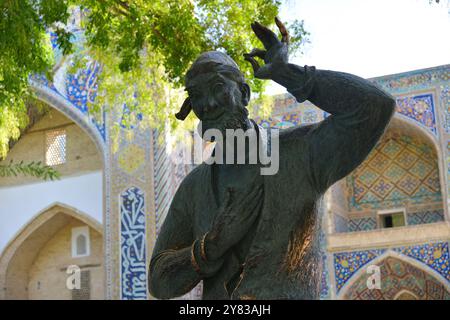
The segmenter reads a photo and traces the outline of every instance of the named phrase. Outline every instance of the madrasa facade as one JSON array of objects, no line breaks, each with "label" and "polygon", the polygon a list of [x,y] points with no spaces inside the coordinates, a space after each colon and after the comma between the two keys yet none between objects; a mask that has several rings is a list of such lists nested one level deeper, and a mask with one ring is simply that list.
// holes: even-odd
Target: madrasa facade
[{"label": "madrasa facade", "polygon": [[[60,67],[52,82],[39,74],[30,78],[30,85],[39,101],[47,107],[44,112],[36,114],[35,106],[29,106],[33,121],[13,144],[8,155],[1,163],[6,165],[9,161],[40,162],[54,167],[61,175],[61,180],[44,181],[28,176],[0,177],[0,299],[152,299],[147,286],[148,266],[155,241],[177,187],[193,167],[178,160],[190,151],[168,143],[168,137],[138,123],[120,127],[122,117],[130,112],[125,106],[95,115],[88,111],[88,102],[95,100],[98,84],[99,64],[92,60],[75,73],[67,73],[68,68]],[[450,64],[436,67],[369,79],[392,94],[397,100],[396,113],[382,138],[364,162],[348,176],[331,187],[324,196],[322,209],[322,267],[321,298],[353,300],[401,299],[434,300],[450,299],[450,217],[448,204],[450,169]],[[329,116],[309,102],[298,104],[291,95],[276,96],[271,117],[256,120],[262,127],[281,128],[318,122]],[[181,299],[200,299],[201,284]],[[71,286],[74,274],[79,276],[77,286]],[[52,34],[55,53],[60,56]]]}]

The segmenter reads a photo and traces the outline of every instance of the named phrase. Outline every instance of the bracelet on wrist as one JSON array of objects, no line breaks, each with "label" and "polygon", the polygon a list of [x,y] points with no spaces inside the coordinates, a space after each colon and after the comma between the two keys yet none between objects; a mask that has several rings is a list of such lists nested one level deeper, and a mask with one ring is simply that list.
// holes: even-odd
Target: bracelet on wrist
[{"label": "bracelet on wrist", "polygon": [[205,244],[206,236],[207,236],[209,232],[206,232],[203,236],[200,243],[200,254],[203,261],[207,262],[208,260],[206,254],[206,249]]},{"label": "bracelet on wrist", "polygon": [[198,240],[196,239],[193,243],[191,247],[191,263],[195,271],[199,274],[201,270],[200,271],[200,267],[197,261],[196,262],[195,253],[195,247],[196,243]]}]

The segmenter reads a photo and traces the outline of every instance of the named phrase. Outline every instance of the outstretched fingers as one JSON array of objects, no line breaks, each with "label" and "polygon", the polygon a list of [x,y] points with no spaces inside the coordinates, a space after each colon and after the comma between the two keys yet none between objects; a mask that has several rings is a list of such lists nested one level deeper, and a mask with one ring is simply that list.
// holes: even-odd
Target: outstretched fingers
[{"label": "outstretched fingers", "polygon": [[255,34],[260,40],[263,44],[266,50],[267,49],[268,50],[278,43],[279,43],[279,41],[276,35],[269,29],[258,22],[255,22],[251,24],[251,28],[252,28]]},{"label": "outstretched fingers", "polygon": [[287,30],[285,26],[278,17],[275,17],[275,22],[282,36],[282,40],[280,40],[284,43],[289,44],[290,40],[290,36],[288,31]]}]

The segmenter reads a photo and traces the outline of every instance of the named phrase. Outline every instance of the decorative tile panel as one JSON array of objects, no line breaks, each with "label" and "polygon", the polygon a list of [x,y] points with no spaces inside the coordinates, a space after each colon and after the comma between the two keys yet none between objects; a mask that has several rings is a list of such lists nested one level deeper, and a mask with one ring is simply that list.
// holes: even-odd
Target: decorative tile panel
[{"label": "decorative tile panel", "polygon": [[375,217],[364,217],[362,218],[352,218],[348,220],[348,224],[349,224],[348,228],[350,232],[373,230],[377,228],[377,222]]},{"label": "decorative tile panel", "polygon": [[141,167],[145,160],[145,150],[139,146],[134,144],[130,144],[124,148],[120,152],[119,150],[118,163],[119,167],[124,171],[129,174],[131,174]]},{"label": "decorative tile panel", "polygon": [[327,263],[327,258],[326,253],[322,253],[322,261],[321,259],[322,267],[321,283],[320,294],[320,298],[323,299],[327,298],[329,294],[329,290],[328,277],[329,277]]},{"label": "decorative tile panel", "polygon": [[444,129],[447,134],[450,134],[450,86],[447,82],[447,84],[441,86],[441,96],[440,96],[444,117],[442,125]]},{"label": "decorative tile panel", "polygon": [[[450,283],[450,272],[449,249],[447,242],[435,242],[437,243],[432,243],[403,247],[392,248],[393,251],[412,258],[428,266],[439,274]],[[373,250],[346,252],[334,253],[334,262],[336,285],[336,291],[338,292],[357,271],[374,259],[380,256],[386,252],[386,249],[376,249],[378,250]]]},{"label": "decorative tile panel", "polygon": [[146,260],[146,219],[145,212],[144,193],[139,188],[131,187],[120,195],[121,200],[120,207],[121,266],[121,298],[124,300],[130,300],[147,299],[147,283]]},{"label": "decorative tile panel", "polygon": [[400,247],[393,250],[415,259],[425,264],[440,274],[445,279],[450,282],[450,268],[449,251],[449,247],[447,242],[437,242],[439,243],[434,243],[411,246],[405,247]]},{"label": "decorative tile panel", "polygon": [[395,257],[388,256],[382,261],[377,264],[380,268],[382,283],[380,289],[368,289],[367,282],[370,274],[364,274],[352,284],[346,293],[343,299],[354,300],[396,300],[394,299],[407,300],[411,299],[420,300],[450,300],[450,293],[441,282],[440,282],[433,276],[415,266]]},{"label": "decorative tile panel", "polygon": [[346,179],[350,194],[349,206],[351,210],[372,209],[382,209],[393,207],[403,206],[408,203],[413,204],[441,202],[442,198],[436,153],[429,145],[415,140],[407,136],[396,134],[392,134],[381,141],[369,155],[367,159]]},{"label": "decorative tile panel", "polygon": [[432,223],[444,221],[444,213],[443,209],[440,209],[436,210],[429,210],[418,212],[408,213],[407,216],[407,221],[408,225],[414,225]]},{"label": "decorative tile panel", "polygon": [[436,124],[436,120],[434,104],[433,95],[431,94],[425,94],[421,95],[415,95],[415,96],[396,98],[397,106],[397,112],[398,112],[418,122],[422,125],[426,127],[432,132],[436,135],[437,133]]},{"label": "decorative tile panel", "polygon": [[386,76],[370,79],[373,82],[379,85],[389,92],[394,93],[392,94],[408,91],[422,90],[438,83],[448,82],[450,78],[450,65],[446,65],[422,70],[413,71],[391,76]]},{"label": "decorative tile panel", "polygon": [[352,276],[355,273],[363,266],[377,257],[384,253],[387,250],[371,250],[367,251],[363,251],[347,252],[335,253],[334,256],[335,277],[337,292],[338,292]]}]

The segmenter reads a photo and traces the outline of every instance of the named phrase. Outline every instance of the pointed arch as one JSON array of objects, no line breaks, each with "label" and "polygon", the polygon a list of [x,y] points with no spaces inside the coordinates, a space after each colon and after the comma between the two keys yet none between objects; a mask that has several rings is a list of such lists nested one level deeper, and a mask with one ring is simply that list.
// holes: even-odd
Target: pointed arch
[{"label": "pointed arch", "polygon": [[[447,203],[448,199],[446,180],[446,168],[445,159],[437,137],[426,128],[402,114],[396,113],[392,119],[383,136],[371,155],[352,173],[344,180],[340,181],[333,186],[331,191],[333,195],[331,212],[334,212],[333,221],[333,229],[339,232],[371,230],[377,228],[377,220],[374,214],[376,210],[390,208],[386,195],[397,193],[397,181],[383,175],[388,181],[389,188],[383,195],[372,190],[377,178],[373,174],[381,175],[381,170],[373,169],[373,164],[381,152],[380,160],[386,158],[382,148],[392,139],[401,136],[427,146],[432,154],[433,173],[437,191],[433,191],[433,196],[437,199],[432,203],[438,208],[443,219],[449,221],[449,215]],[[395,174],[397,155],[393,154],[392,156],[387,156],[388,160],[386,170],[389,169]],[[359,184],[366,186],[363,192],[355,192]],[[351,215],[357,211],[364,211],[365,215],[359,216]],[[398,143],[408,146],[407,140]],[[417,179],[420,184],[421,179]],[[374,179],[372,183],[369,179]],[[345,203],[342,207],[341,202]]]},{"label": "pointed arch", "polygon": [[[416,294],[415,294],[409,290],[404,289],[400,291],[394,296],[394,300],[419,300],[419,299]],[[411,299],[412,298],[414,299]]]},{"label": "pointed arch", "polygon": [[88,117],[79,111],[72,103],[62,96],[46,86],[40,84],[35,81],[31,80],[30,83],[31,88],[35,93],[38,99],[64,114],[67,117],[76,123],[79,127],[83,129],[89,137],[93,140],[102,156],[105,157],[106,149],[105,143],[104,139],[99,132],[92,123],[89,122]]},{"label": "pointed arch", "polygon": [[[450,284],[444,277],[434,270],[425,264],[419,261],[407,256],[392,250],[388,250],[382,254],[369,262],[363,266],[356,272],[351,276],[343,287],[342,287],[337,295],[337,299],[345,299],[354,284],[360,280],[363,276],[367,274],[366,271],[368,265],[378,265],[387,259],[392,258],[397,259],[418,269],[422,271],[436,280],[441,285],[450,293]],[[399,291],[397,295],[401,292]]]},{"label": "pointed arch", "polygon": [[397,122],[398,126],[402,126],[416,132],[421,138],[427,142],[433,147],[435,152],[437,156],[438,170],[439,175],[440,187],[442,195],[442,200],[445,220],[450,220],[450,215],[447,204],[448,202],[448,193],[444,191],[447,190],[447,181],[445,173],[447,172],[447,167],[445,157],[443,153],[442,148],[438,139],[436,135],[434,134],[427,128],[418,122],[413,120],[405,115],[396,112],[394,116],[392,122],[394,126]]},{"label": "pointed arch", "polygon": [[102,192],[103,196],[103,230],[105,230],[105,235],[103,238],[104,244],[104,251],[103,255],[105,259],[104,267],[107,279],[105,288],[107,297],[111,298],[111,286],[107,284],[112,283],[112,262],[108,259],[113,251],[112,244],[111,235],[106,231],[111,229],[111,202],[104,199],[110,199],[111,181],[110,151],[106,142],[109,138],[109,132],[108,128],[107,117],[104,118],[104,129],[103,136],[95,126],[89,119],[89,117],[85,115],[80,111],[69,101],[61,95],[50,88],[46,85],[32,79],[29,79],[30,87],[35,93],[37,98],[57,110],[76,123],[94,142],[101,156],[103,163],[103,188]]},{"label": "pointed arch", "polygon": [[430,130],[419,123],[415,121],[400,113],[396,112],[393,118],[394,124],[397,122],[406,126],[408,126],[413,130],[420,134],[434,149],[436,153],[437,157],[439,176],[440,186],[442,194],[442,199],[444,212],[444,216],[447,221],[450,220],[450,217],[447,204],[448,202],[448,193],[443,191],[447,189],[447,183],[445,173],[447,173],[445,156],[443,152],[439,142],[437,136],[433,134]]},{"label": "pointed arch", "polygon": [[[21,229],[16,234],[8,243],[0,255],[0,288],[4,288],[0,292],[0,300],[12,298],[21,298],[26,299],[26,294],[27,278],[26,273],[43,246],[64,226],[72,219],[75,219],[90,227],[103,237],[103,227],[98,221],[86,214],[70,206],[56,202],[40,211]],[[9,273],[13,268],[15,273],[14,279],[15,283],[14,287],[10,282]]]}]

